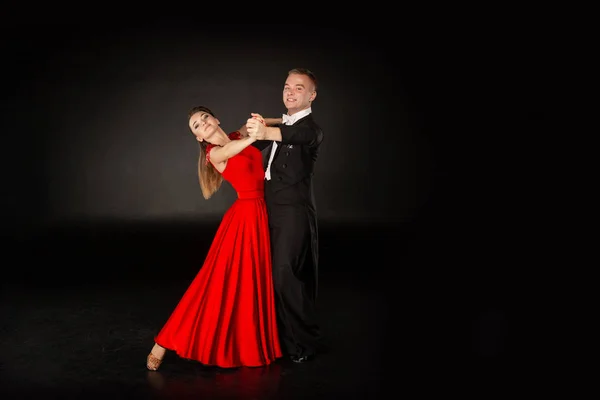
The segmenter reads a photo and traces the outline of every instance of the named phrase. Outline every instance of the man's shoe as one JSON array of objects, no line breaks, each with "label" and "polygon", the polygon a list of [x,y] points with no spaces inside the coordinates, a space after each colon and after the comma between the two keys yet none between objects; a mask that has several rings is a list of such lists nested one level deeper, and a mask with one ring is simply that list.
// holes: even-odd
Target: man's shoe
[{"label": "man's shoe", "polygon": [[312,360],[314,356],[305,355],[305,356],[292,355],[290,358],[295,363],[304,363]]}]

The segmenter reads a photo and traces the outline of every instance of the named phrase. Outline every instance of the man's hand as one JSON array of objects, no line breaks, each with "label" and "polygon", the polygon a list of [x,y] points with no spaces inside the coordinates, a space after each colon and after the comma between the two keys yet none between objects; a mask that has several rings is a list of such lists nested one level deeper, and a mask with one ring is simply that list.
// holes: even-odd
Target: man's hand
[{"label": "man's hand", "polygon": [[252,117],[247,120],[246,124],[246,128],[249,136],[254,138],[257,140],[264,140],[266,133],[266,126],[263,117],[259,114],[251,113]]}]

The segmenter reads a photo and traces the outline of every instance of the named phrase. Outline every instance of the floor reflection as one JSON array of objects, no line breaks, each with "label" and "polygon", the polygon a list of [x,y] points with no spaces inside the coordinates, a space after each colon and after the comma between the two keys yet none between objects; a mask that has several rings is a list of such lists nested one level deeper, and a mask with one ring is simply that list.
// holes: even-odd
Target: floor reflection
[{"label": "floor reflection", "polygon": [[277,394],[282,374],[282,366],[275,363],[269,366],[257,368],[217,369],[204,369],[200,368],[193,372],[184,374],[171,374],[159,371],[148,371],[147,378],[153,394],[160,398],[187,398],[194,397],[252,399],[260,399],[273,397]]}]

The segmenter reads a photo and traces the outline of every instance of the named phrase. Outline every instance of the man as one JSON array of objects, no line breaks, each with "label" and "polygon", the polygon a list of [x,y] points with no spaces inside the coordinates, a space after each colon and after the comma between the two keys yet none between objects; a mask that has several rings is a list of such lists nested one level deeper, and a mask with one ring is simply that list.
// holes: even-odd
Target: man
[{"label": "man", "polygon": [[283,102],[288,112],[280,119],[267,118],[267,127],[259,114],[253,114],[246,124],[247,133],[260,141],[254,144],[262,150],[266,149],[268,156],[265,161],[265,199],[268,210],[278,326],[282,348],[294,362],[301,363],[311,360],[316,355],[321,335],[316,313],[316,302],[318,278],[318,241],[317,214],[312,181],[315,165],[323,138],[323,132],[313,118],[311,106],[317,95],[317,80],[314,74],[306,69],[298,68],[289,71],[283,90]]}]

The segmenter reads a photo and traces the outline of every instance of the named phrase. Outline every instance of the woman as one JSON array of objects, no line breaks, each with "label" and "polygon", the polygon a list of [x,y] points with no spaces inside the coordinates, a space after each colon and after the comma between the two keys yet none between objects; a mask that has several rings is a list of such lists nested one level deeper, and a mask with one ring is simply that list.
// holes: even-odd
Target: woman
[{"label": "woman", "polygon": [[147,358],[147,369],[158,370],[167,350],[172,350],[180,357],[197,361],[203,364],[227,368],[247,366],[254,367],[267,365],[282,356],[277,330],[271,265],[270,238],[264,194],[264,173],[261,151],[251,145],[256,139],[247,136],[245,129],[227,134],[220,126],[220,122],[211,110],[202,106],[192,108],[188,115],[190,129],[201,146],[198,167],[200,186],[204,197],[208,199],[218,190],[225,178],[237,192],[238,198],[225,213],[214,238],[203,265],[155,339],[155,344]]}]

